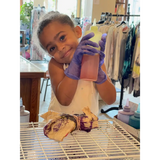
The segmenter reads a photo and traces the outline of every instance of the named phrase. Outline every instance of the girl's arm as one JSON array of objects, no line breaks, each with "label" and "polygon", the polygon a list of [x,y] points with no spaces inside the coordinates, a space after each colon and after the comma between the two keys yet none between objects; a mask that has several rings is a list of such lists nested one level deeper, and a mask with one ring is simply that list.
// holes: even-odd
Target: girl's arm
[{"label": "girl's arm", "polygon": [[[77,88],[78,80],[74,80],[68,77],[64,74],[63,64],[60,64],[57,62],[52,58],[49,63],[49,71],[51,83],[51,85],[55,94],[57,99],[61,105],[68,106],[71,102],[73,98]],[[107,75],[107,79],[104,83],[100,84],[96,84],[97,89],[101,97],[107,104],[111,104],[115,102],[116,98],[116,91],[114,86],[108,76]],[[102,68],[102,70],[106,73],[105,65],[103,63]]]},{"label": "girl's arm", "polygon": [[71,102],[76,91],[77,86],[78,82],[78,80],[74,80],[68,77],[64,74],[63,64],[60,64],[57,62],[52,58],[49,63],[49,67],[48,68],[50,77],[51,85],[55,94],[57,99],[61,105],[68,106]]},{"label": "girl's arm", "polygon": [[[109,77],[107,76],[107,79],[104,83],[100,84],[96,84],[97,89],[102,99],[109,105],[114,103],[116,99],[116,90]],[[104,63],[101,68],[106,74],[107,75],[106,70]]]},{"label": "girl's arm", "polygon": [[82,38],[75,51],[71,62],[69,66],[65,71],[65,73],[64,74],[63,64],[59,64],[53,57],[49,63],[49,71],[52,87],[55,94],[59,103],[66,106],[70,104],[75,94],[77,87],[79,77],[80,73],[80,67],[83,55],[84,54],[93,55],[98,52],[97,51],[94,47],[98,47],[98,44],[88,40],[94,36],[94,33],[90,33]]}]

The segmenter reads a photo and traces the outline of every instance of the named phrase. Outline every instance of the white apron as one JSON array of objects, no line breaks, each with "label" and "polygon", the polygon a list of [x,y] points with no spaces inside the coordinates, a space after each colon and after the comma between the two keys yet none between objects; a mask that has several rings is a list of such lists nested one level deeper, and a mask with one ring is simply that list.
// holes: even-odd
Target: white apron
[{"label": "white apron", "polygon": [[[83,114],[82,109],[87,106],[90,108],[91,112],[95,114],[97,116],[99,112],[99,105],[98,101],[99,95],[96,89],[95,88],[95,83],[94,83],[90,81],[78,80],[77,90],[76,91],[72,101],[69,106],[64,106],[59,103],[52,89],[51,94],[51,101],[48,110],[53,110],[59,112],[70,114]],[[67,66],[64,65],[64,70],[69,66]]]}]

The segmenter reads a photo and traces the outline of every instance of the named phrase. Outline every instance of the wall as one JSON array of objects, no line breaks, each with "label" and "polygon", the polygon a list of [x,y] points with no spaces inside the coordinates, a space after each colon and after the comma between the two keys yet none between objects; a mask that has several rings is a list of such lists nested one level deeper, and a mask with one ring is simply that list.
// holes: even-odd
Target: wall
[{"label": "wall", "polygon": [[[114,14],[115,8],[115,0],[83,0],[85,4],[83,5],[85,5],[84,10],[84,17],[92,17],[92,23],[95,17],[97,22],[98,21],[100,20],[101,13],[104,12],[112,12],[110,13]],[[34,0],[34,7],[37,7],[39,3],[41,5],[39,6],[44,6],[44,1],[45,3],[45,7],[47,11],[48,9],[48,0]],[[79,10],[77,10],[77,17],[81,16],[79,14]],[[80,5],[80,0],[78,0],[78,4],[76,5]]]},{"label": "wall", "polygon": [[114,14],[115,8],[115,0],[93,0],[93,4],[92,15],[92,21],[93,23],[93,19],[96,18],[96,21],[99,21],[100,19],[101,13],[104,12],[109,12],[113,14]]},{"label": "wall", "polygon": [[33,2],[34,7],[38,7],[38,4],[40,4],[40,8],[42,6],[44,6],[44,0],[34,0],[34,4]]}]

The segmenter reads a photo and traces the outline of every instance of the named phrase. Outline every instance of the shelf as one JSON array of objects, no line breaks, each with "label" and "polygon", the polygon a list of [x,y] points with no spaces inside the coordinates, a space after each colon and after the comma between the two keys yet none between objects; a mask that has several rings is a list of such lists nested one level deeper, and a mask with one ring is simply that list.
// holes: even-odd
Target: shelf
[{"label": "shelf", "polygon": [[44,122],[40,122],[22,123],[20,125],[20,159],[37,159],[35,160],[42,159],[54,160],[56,159],[71,160],[75,160],[79,159],[84,160],[95,160],[122,159],[129,159],[140,160],[140,143],[136,139],[120,126],[117,122],[112,119],[108,119],[104,120],[98,120],[99,127],[90,131],[92,132],[86,132],[77,130],[67,135],[63,141],[59,143],[53,140],[46,137],[43,132],[43,128],[45,124]]}]

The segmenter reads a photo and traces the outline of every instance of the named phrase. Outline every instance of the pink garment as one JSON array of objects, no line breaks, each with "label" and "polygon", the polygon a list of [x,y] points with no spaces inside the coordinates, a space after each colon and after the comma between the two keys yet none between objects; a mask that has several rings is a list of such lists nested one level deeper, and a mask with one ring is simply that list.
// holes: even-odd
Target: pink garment
[{"label": "pink garment", "polygon": [[27,52],[26,52],[22,54],[23,57],[27,59],[31,58],[30,57],[30,54]]},{"label": "pink garment", "polygon": [[30,54],[27,52],[25,52],[26,59],[29,59],[30,58]]}]

